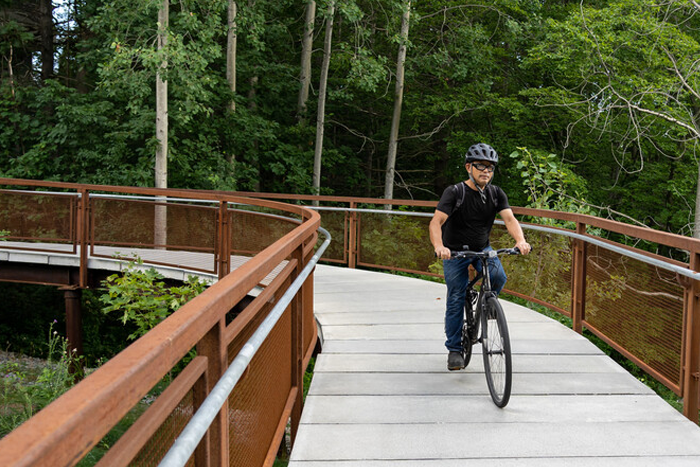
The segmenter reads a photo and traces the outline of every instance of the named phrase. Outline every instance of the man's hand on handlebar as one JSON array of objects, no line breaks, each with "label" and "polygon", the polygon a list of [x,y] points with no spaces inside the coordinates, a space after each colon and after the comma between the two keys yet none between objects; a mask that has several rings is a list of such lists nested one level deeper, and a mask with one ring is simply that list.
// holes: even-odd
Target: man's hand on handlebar
[{"label": "man's hand on handlebar", "polygon": [[523,255],[527,255],[531,251],[531,247],[530,244],[525,241],[521,241],[523,242],[518,242],[515,246],[520,252]]},{"label": "man's hand on handlebar", "polygon": [[450,259],[451,257],[451,253],[449,249],[443,246],[441,247],[436,247],[435,249],[435,253],[438,259]]}]

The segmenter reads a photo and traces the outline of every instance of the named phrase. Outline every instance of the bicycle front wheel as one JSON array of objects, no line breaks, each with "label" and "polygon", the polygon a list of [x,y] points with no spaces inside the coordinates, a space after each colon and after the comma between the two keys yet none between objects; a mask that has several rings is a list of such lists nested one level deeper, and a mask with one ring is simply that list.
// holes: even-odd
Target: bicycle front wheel
[{"label": "bicycle front wheel", "polygon": [[506,407],[510,397],[512,380],[512,361],[509,335],[505,316],[497,297],[491,297],[486,300],[481,316],[483,356],[486,379],[493,402],[500,408]]}]

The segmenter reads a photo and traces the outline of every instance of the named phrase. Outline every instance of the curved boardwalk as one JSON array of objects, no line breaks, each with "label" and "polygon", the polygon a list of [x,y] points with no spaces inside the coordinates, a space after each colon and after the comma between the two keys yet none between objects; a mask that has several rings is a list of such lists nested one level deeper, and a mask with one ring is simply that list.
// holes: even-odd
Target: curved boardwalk
[{"label": "curved boardwalk", "polygon": [[700,428],[689,421],[585,339],[564,326],[523,307],[505,302],[504,307],[509,323],[514,355],[513,395],[506,409],[495,408],[488,394],[480,355],[476,354],[467,370],[448,372],[443,341],[444,285],[386,274],[319,265],[315,277],[315,305],[325,341],[322,353],[318,356],[297,439],[291,457],[290,467],[336,466],[351,467],[558,466],[700,466]]},{"label": "curved boardwalk", "polygon": [[[448,372],[443,340],[444,285],[387,274],[320,265],[315,272],[315,309],[326,342],[318,358],[289,467],[360,467],[555,466],[700,466],[700,430],[582,337],[558,323],[522,307],[503,301],[510,329],[514,355],[513,395],[506,409],[495,408],[488,394],[480,356],[476,352],[468,369],[458,372]],[[68,254],[3,250],[0,245],[0,269],[10,262],[77,266],[77,256]],[[188,267],[212,264],[208,254],[184,254],[176,267],[159,268],[167,277],[184,278]],[[119,270],[119,261],[91,257],[89,267]],[[172,264],[173,252],[137,251],[143,257],[167,255]]]}]

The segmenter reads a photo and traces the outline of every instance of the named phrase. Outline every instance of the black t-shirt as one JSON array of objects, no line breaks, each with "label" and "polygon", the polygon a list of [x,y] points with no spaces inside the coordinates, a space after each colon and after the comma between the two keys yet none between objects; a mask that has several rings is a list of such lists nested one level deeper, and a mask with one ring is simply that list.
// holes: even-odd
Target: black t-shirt
[{"label": "black t-shirt", "polygon": [[444,246],[452,250],[462,250],[466,244],[473,251],[480,251],[489,246],[489,237],[496,215],[503,210],[510,208],[507,196],[501,188],[490,184],[485,189],[486,195],[486,202],[484,203],[479,192],[464,184],[465,194],[463,204],[451,215],[461,191],[450,186],[444,191],[437,207],[439,211],[446,213],[449,217],[442,227],[442,238]]}]

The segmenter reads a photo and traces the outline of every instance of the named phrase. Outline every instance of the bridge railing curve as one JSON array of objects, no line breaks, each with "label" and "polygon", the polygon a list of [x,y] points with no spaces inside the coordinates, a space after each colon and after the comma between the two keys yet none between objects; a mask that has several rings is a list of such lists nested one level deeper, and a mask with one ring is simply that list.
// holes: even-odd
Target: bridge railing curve
[{"label": "bridge railing curve", "polygon": [[[509,277],[507,292],[544,305],[573,319],[573,328],[580,333],[585,327],[682,397],[684,415],[697,422],[700,399],[700,285],[695,275],[700,269],[700,241],[693,239],[585,215],[521,208],[513,208],[527,230],[528,239],[535,249],[532,255],[505,264]],[[321,224],[332,233],[334,241],[323,259],[336,264],[441,276],[440,263],[436,262],[428,238],[427,225],[436,202],[339,197],[322,197],[256,193],[236,193],[229,196],[283,201],[289,205],[304,205],[321,213]],[[504,228],[496,226],[491,239],[496,246],[507,245],[509,241]],[[239,439],[252,440],[256,434],[243,428],[257,426],[253,417],[235,433]],[[389,211],[377,208],[392,203],[396,209]],[[688,270],[689,274],[675,272],[673,268]],[[190,196],[191,192],[171,196]],[[147,190],[148,195],[162,194]],[[321,206],[307,206],[314,201]],[[240,447],[231,445],[228,452]],[[653,262],[673,267],[660,267]],[[641,261],[639,257],[655,261]]]},{"label": "bridge railing curve", "polygon": [[[88,265],[96,257],[107,256],[119,250],[158,251],[172,253],[147,262],[179,265],[184,256],[201,261],[199,269],[219,276],[219,280],[55,401],[0,441],[0,465],[74,465],[83,458],[195,348],[197,353],[102,458],[97,465],[153,464],[159,461],[243,347],[312,257],[317,243],[320,215],[304,207],[219,193],[135,188],[0,179],[0,235],[4,240],[2,248],[41,251],[78,259],[59,273],[33,271],[34,276],[16,279],[31,282],[41,276],[47,283],[82,288],[93,285]],[[281,315],[189,460],[199,465],[271,465],[291,420],[291,437],[295,435],[301,413],[303,374],[318,340],[313,315],[313,275],[309,276]],[[0,268],[18,274],[6,261]],[[179,263],[168,263],[167,258],[174,255]],[[232,268],[231,261],[241,261]]]},{"label": "bridge railing curve", "polygon": [[[514,207],[514,212],[523,224],[534,252],[525,258],[505,259],[504,266],[508,274],[507,292],[545,306],[572,319],[574,330],[580,333],[586,328],[682,398],[684,415],[698,423],[700,399],[700,286],[697,274],[700,270],[700,240],[587,215]],[[443,273],[429,242],[428,224],[437,202],[393,200],[394,210],[381,209],[388,201],[381,199],[245,193],[245,195],[308,204],[315,201],[322,216],[322,225],[332,233],[335,242],[323,258],[337,264],[421,274],[438,277]],[[501,224],[492,231],[492,243],[497,247],[513,246],[505,229]]]}]

